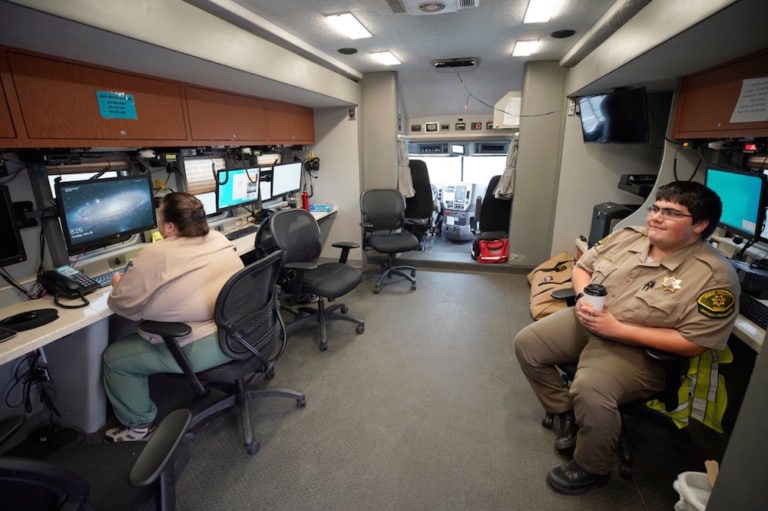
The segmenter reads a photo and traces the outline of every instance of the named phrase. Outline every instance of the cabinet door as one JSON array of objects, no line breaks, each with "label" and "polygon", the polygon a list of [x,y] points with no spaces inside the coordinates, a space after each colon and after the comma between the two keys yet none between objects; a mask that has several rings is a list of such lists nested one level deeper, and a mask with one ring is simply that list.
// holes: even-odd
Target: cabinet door
[{"label": "cabinet door", "polygon": [[267,114],[264,101],[259,99],[195,87],[187,86],[186,91],[187,104],[190,121],[191,139],[200,141],[263,142],[267,142]]},{"label": "cabinet door", "polygon": [[295,144],[315,144],[313,109],[284,103],[270,102],[269,107],[269,140],[274,143]]},{"label": "cabinet door", "polygon": [[6,95],[2,86],[0,83],[0,138],[6,139],[11,138],[16,138],[16,134],[13,122],[11,117]]},{"label": "cabinet door", "polygon": [[46,58],[8,52],[9,64],[29,139],[129,140],[133,139],[186,140],[186,132],[181,88],[179,84],[83,65],[68,63]]},{"label": "cabinet door", "polygon": [[745,136],[768,136],[768,121],[730,123],[730,119],[741,93],[743,80],[751,78],[763,78],[768,76],[768,50],[700,73],[685,77],[681,82],[673,132],[673,138],[725,138]]}]

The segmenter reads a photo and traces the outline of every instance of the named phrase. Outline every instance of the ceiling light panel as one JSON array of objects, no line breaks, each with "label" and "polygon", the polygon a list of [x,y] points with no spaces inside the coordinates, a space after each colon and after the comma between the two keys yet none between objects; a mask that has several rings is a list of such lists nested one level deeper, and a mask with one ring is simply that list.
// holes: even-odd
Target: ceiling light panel
[{"label": "ceiling light panel", "polygon": [[526,41],[518,41],[516,42],[513,50],[512,55],[516,57],[530,56],[538,50],[540,46],[540,40],[530,40]]},{"label": "ceiling light panel", "polygon": [[562,0],[529,0],[529,2],[523,22],[526,24],[531,23],[545,23],[550,21],[550,20],[557,10]]},{"label": "ceiling light panel", "polygon": [[360,39],[372,37],[371,33],[350,13],[341,13],[343,14],[330,15],[326,16],[326,19],[331,26],[339,33],[351,39]]},{"label": "ceiling light panel", "polygon": [[388,51],[384,51],[382,52],[371,52],[372,58],[381,64],[389,66],[398,65],[402,63],[395,55]]}]

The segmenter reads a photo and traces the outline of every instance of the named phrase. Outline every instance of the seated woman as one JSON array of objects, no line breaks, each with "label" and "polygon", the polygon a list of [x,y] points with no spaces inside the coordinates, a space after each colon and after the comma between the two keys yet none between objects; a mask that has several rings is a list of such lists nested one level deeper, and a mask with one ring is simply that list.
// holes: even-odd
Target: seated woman
[{"label": "seated woman", "polygon": [[[196,373],[230,361],[219,349],[213,313],[216,299],[225,282],[244,266],[230,241],[220,233],[209,229],[202,203],[192,195],[185,193],[172,193],[162,197],[158,210],[158,229],[164,239],[143,249],[124,273],[113,277],[108,305],[116,313],[134,321],[141,319],[185,322],[193,329],[180,343]],[[107,396],[121,425],[105,432],[106,439],[113,442],[143,440],[149,437],[153,431],[157,408],[150,398],[148,376],[159,373],[179,373],[183,372],[161,339],[140,331],[111,344],[103,354],[103,378]]]}]

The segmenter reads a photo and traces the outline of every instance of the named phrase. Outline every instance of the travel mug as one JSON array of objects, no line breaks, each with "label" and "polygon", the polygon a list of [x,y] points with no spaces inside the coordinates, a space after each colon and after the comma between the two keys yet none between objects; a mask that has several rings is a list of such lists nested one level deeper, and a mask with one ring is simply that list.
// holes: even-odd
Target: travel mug
[{"label": "travel mug", "polygon": [[302,204],[302,208],[308,211],[309,211],[309,198],[308,193],[307,191],[303,191],[301,195]]},{"label": "travel mug", "polygon": [[591,283],[583,289],[583,298],[589,303],[598,311],[602,311],[607,295],[607,290],[603,285]]}]

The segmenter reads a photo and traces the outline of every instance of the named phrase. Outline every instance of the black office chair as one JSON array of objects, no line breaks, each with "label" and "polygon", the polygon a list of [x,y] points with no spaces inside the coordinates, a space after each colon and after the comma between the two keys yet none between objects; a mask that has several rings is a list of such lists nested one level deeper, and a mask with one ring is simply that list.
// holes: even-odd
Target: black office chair
[{"label": "black office chair", "polygon": [[434,189],[431,184],[426,163],[422,160],[412,159],[409,164],[414,191],[414,196],[406,199],[405,217],[406,221],[405,228],[416,236],[420,244],[419,249],[423,251],[429,251],[437,229],[440,210],[440,204]]},{"label": "black office chair", "polygon": [[384,279],[397,275],[407,279],[411,284],[411,290],[416,290],[415,267],[406,265],[394,265],[396,254],[419,249],[419,240],[415,235],[405,229],[405,200],[401,192],[395,189],[371,189],[363,192],[360,199],[362,217],[363,239],[363,249],[368,250],[374,250],[387,256],[383,272],[379,275],[374,288],[374,293],[380,293]]},{"label": "black office chair", "polygon": [[139,329],[161,336],[181,368],[184,375],[198,396],[207,396],[211,389],[223,390],[223,395],[214,400],[199,400],[204,403],[194,409],[190,430],[193,437],[197,428],[214,416],[232,407],[239,407],[242,424],[243,440],[247,454],[255,454],[261,445],[253,439],[248,403],[253,399],[267,397],[285,397],[295,399],[298,407],[305,407],[305,394],[293,390],[276,388],[256,388],[260,383],[274,375],[276,362],[284,352],[286,344],[286,330],[278,307],[278,296],[279,288],[276,283],[282,264],[282,252],[276,252],[255,262],[236,273],[228,280],[218,295],[214,311],[214,319],[218,327],[219,347],[232,361],[196,374],[176,339],[190,333],[190,328],[187,324],[144,320],[139,323]]},{"label": "black office chair", "polygon": [[[339,262],[319,264],[317,262],[322,250],[321,235],[317,222],[310,213],[302,209],[288,209],[275,214],[271,217],[269,230],[275,244],[284,254],[283,276],[290,301],[283,303],[295,318],[288,326],[289,334],[309,323],[318,323],[320,330],[320,339],[319,350],[327,351],[327,322],[338,320],[354,323],[358,334],[364,333],[365,326],[363,321],[347,315],[348,307],[341,302],[327,307],[325,300],[332,301],[348,293],[358,286],[362,280],[361,270],[346,264],[349,252],[353,248],[359,248],[358,244],[350,242],[334,242],[332,246],[341,249]],[[315,308],[306,304],[315,302]]]},{"label": "black office chair", "polygon": [[470,230],[480,240],[490,240],[504,238],[508,237],[512,201],[507,199],[499,199],[494,196],[494,192],[501,178],[501,174],[492,177],[489,182],[483,198],[478,197],[476,201],[475,215],[470,218]]},{"label": "black office chair", "polygon": [[6,511],[93,510],[117,511],[122,510],[175,510],[175,482],[189,459],[188,447],[182,441],[191,419],[189,410],[175,410],[166,416],[147,442],[134,442],[90,444],[55,451],[42,460],[0,456],[0,508]]}]

